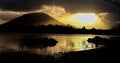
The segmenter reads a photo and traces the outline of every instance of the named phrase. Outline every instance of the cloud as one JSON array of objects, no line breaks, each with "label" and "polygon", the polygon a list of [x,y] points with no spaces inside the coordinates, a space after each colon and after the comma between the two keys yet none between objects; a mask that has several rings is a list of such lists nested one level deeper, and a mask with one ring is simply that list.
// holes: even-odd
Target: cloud
[{"label": "cloud", "polygon": [[120,28],[120,18],[119,14],[114,13],[110,13],[108,14],[103,18],[109,21],[107,22],[111,22],[110,23],[113,28]]},{"label": "cloud", "polygon": [[0,18],[0,24],[2,24],[6,22],[7,21]]},{"label": "cloud", "polygon": [[[103,0],[68,0],[70,1],[66,0],[56,0],[58,1],[54,3],[57,5],[60,5],[64,7],[64,9],[65,7],[67,11],[73,12],[119,12],[120,10],[119,11],[120,6],[114,4],[109,2],[107,2]],[[113,10],[114,10],[115,11],[113,11]]]},{"label": "cloud", "polygon": [[65,10],[66,9],[60,6],[56,6],[52,5],[51,6],[45,5],[41,6],[44,8],[36,11],[37,12],[43,12],[48,14],[53,17],[59,19],[57,18],[65,17],[65,15],[69,15],[69,13]]},{"label": "cloud", "polygon": [[1,0],[0,3],[0,7],[2,10],[6,10],[19,11],[31,11],[35,10],[40,9],[42,4],[46,4],[46,1],[48,4],[50,0]]},{"label": "cloud", "polygon": [[0,24],[4,23],[13,19],[24,14],[24,12],[20,12],[8,11],[4,11],[0,10]]},{"label": "cloud", "polygon": [[68,12],[114,12],[118,11],[116,12],[120,11],[120,6],[118,6],[112,3],[108,2],[107,2],[104,0],[1,0],[0,3],[0,8],[3,10],[19,11],[34,11],[44,8],[41,6],[46,5],[53,6],[53,5],[57,6],[61,6]]},{"label": "cloud", "polygon": [[[109,13],[107,14],[103,17],[101,18],[105,19],[104,22],[107,23],[108,23],[113,26],[116,24],[120,23],[120,17],[119,19],[120,11],[120,6],[115,4],[115,3],[104,1],[106,0],[0,0],[0,9],[1,9],[0,13],[0,17],[1,21],[7,21],[12,19],[23,14],[31,12],[44,12],[58,19],[60,17],[65,17],[71,14],[83,12],[85,13],[86,12],[96,12],[100,14],[101,12],[101,14],[104,13]],[[112,1],[117,1],[115,0],[114,0]],[[21,12],[26,12],[24,13]]]}]

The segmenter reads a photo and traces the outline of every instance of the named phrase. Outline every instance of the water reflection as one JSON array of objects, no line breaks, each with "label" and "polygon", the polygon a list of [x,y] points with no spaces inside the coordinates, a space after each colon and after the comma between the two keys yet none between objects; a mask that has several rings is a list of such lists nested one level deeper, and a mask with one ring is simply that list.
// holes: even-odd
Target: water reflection
[{"label": "water reflection", "polygon": [[[47,35],[35,34],[26,34],[28,35],[24,34],[20,35],[22,34],[17,34],[15,35],[0,35],[0,51],[6,50],[7,52],[7,50],[22,51],[27,51],[36,53],[41,54],[54,54],[68,52],[75,51],[79,51],[92,49],[96,48],[95,45],[96,44],[88,43],[88,40],[87,42],[88,38],[92,38],[96,36],[97,35],[62,35],[58,34],[60,35],[55,34],[49,35],[45,34]],[[21,50],[21,44],[24,40],[22,39],[29,39],[29,41],[31,41],[32,39],[30,38],[35,38],[40,39],[45,37],[55,39],[57,41],[58,41],[56,45],[52,47],[50,46],[42,48],[44,47],[34,48],[25,47],[24,50]],[[106,37],[108,36],[104,36],[102,37]],[[36,41],[35,39],[33,42],[35,43],[34,41]],[[31,42],[29,42],[27,42],[29,43]]]}]

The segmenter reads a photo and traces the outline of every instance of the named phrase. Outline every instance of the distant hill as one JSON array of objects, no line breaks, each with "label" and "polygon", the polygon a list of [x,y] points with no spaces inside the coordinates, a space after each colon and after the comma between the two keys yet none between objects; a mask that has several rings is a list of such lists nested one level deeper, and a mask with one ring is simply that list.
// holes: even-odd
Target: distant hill
[{"label": "distant hill", "polygon": [[23,26],[21,27],[28,26],[32,26],[45,25],[50,25],[48,24],[55,25],[62,25],[62,23],[61,23],[52,17],[44,13],[28,13],[30,14],[26,14],[17,18],[14,19],[0,26],[5,27],[18,26]]}]

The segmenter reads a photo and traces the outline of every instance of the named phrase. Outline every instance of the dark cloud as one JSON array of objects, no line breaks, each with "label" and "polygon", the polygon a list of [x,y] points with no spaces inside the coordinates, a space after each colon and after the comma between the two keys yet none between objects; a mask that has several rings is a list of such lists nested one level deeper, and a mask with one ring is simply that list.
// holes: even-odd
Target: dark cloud
[{"label": "dark cloud", "polygon": [[64,7],[67,11],[74,12],[119,12],[120,10],[120,8],[119,10],[120,6],[116,4],[114,4],[110,2],[108,2],[104,0],[56,0],[54,4],[56,5],[60,5]]},{"label": "dark cloud", "polygon": [[46,1],[48,4],[50,0],[1,0],[0,3],[0,7],[2,10],[6,10],[19,11],[31,11],[36,10],[41,8],[41,5],[46,4]]},{"label": "dark cloud", "polygon": [[42,5],[55,5],[64,7],[66,10],[66,11],[71,12],[118,12],[120,11],[119,7],[120,9],[120,6],[118,5],[116,5],[110,2],[106,2],[105,0],[1,0],[0,3],[0,8],[4,10],[20,11],[34,11],[42,8]]},{"label": "dark cloud", "polygon": [[103,17],[107,19],[107,20],[116,21],[120,21],[120,17],[119,14],[113,13],[108,14],[106,17]]}]

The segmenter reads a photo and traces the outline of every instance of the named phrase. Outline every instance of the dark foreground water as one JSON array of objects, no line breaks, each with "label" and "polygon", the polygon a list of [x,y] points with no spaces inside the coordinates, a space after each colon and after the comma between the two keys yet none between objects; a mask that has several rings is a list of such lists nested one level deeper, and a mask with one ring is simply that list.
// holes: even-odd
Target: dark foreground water
[{"label": "dark foreground water", "polygon": [[[88,38],[95,38],[93,37],[98,36],[110,39],[111,37],[115,37],[116,36],[108,35],[100,35],[84,34],[0,34],[0,52],[5,51],[26,51],[39,54],[56,54],[68,52],[80,51],[94,49],[96,48],[96,45],[92,43],[88,43]],[[42,47],[36,47],[32,46],[34,47],[30,46],[32,47],[27,47],[23,45],[21,45],[21,43],[25,42],[24,38],[25,40],[26,38],[28,42],[29,41],[35,43],[37,37],[37,39],[46,38],[51,38],[56,40],[57,42],[57,44],[53,46],[49,46],[43,47],[41,46],[43,45],[38,45],[36,46],[40,46]],[[25,47],[23,48],[22,46],[23,46]]]}]

